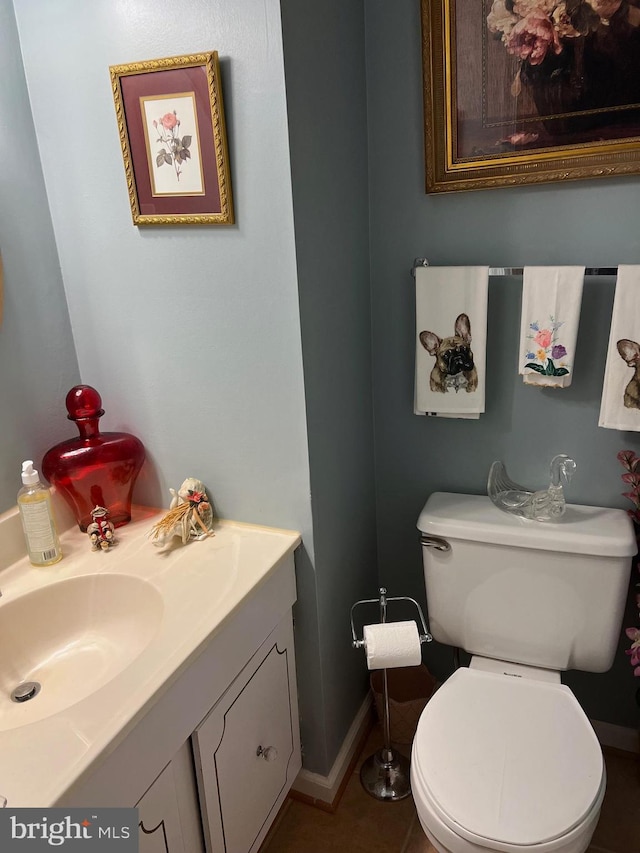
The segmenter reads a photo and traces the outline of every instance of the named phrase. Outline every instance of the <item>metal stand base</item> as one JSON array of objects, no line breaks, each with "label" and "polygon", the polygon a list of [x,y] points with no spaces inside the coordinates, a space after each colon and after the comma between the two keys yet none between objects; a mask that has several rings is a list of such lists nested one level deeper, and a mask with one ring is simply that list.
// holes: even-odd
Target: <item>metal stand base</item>
[{"label": "metal stand base", "polygon": [[360,771],[360,777],[364,790],[373,797],[382,801],[399,801],[411,795],[410,778],[410,763],[408,759],[391,748],[384,747],[369,757],[363,764]]}]

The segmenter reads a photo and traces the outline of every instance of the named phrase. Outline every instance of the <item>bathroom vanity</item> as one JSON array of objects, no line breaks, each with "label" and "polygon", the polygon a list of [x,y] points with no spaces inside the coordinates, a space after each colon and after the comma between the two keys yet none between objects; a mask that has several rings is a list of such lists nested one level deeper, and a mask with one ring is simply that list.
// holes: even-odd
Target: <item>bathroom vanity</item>
[{"label": "bathroom vanity", "polygon": [[[109,552],[91,552],[87,536],[74,529],[62,535],[63,561],[52,569],[36,570],[23,557],[0,571],[0,629],[15,622],[24,626],[15,644],[13,665],[0,664],[0,792],[9,807],[75,807],[136,806],[139,810],[141,853],[255,853],[263,840],[301,766],[292,618],[292,606],[296,597],[293,553],[300,541],[298,533],[225,521],[216,522],[214,537],[161,552],[149,542],[149,530],[162,514],[139,508],[132,523],[117,530],[118,545]],[[42,685],[35,698],[17,705],[9,701],[11,678],[29,663],[34,664],[25,675]],[[0,542],[12,533],[11,511],[0,518]],[[33,613],[33,639],[24,613]]]}]

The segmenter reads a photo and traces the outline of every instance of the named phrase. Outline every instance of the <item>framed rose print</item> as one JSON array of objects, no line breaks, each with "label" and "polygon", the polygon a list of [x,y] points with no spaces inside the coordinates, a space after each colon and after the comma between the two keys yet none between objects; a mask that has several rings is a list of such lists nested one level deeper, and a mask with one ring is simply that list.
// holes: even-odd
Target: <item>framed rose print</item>
[{"label": "framed rose print", "polygon": [[426,190],[434,193],[640,173],[640,0],[422,0],[422,26],[425,126]]},{"label": "framed rose print", "polygon": [[133,221],[135,225],[196,224],[230,224],[234,223],[227,144],[217,51],[114,66],[110,68],[112,86]]}]

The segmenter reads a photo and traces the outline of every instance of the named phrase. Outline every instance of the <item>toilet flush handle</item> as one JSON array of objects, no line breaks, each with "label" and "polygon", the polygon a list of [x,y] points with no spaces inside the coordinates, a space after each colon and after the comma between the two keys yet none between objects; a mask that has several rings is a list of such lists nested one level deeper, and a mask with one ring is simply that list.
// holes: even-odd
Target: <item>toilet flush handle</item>
[{"label": "toilet flush handle", "polygon": [[421,534],[421,545],[442,552],[451,552],[451,546],[449,542],[443,538]]}]

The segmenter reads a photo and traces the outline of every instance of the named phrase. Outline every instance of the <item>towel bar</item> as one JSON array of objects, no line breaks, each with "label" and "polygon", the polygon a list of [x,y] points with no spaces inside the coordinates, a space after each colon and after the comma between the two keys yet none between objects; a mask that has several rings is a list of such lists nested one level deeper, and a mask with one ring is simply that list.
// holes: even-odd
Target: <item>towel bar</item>
[{"label": "towel bar", "polygon": [[[522,276],[524,272],[524,267],[489,267],[489,276]],[[615,276],[617,273],[617,267],[605,267],[601,268],[589,267],[585,269],[585,276]],[[415,268],[421,266],[430,266],[427,258],[415,258],[413,266],[411,270],[411,274],[415,279]]]}]

